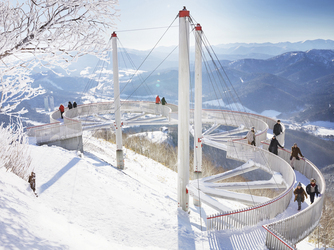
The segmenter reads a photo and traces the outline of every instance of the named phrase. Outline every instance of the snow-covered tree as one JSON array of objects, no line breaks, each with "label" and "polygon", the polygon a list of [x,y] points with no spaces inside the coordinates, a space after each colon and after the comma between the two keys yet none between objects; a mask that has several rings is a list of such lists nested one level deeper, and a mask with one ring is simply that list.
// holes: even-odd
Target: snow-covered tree
[{"label": "snow-covered tree", "polygon": [[116,7],[119,0],[18,0],[15,4],[13,0],[2,0],[0,3],[0,94],[0,113],[7,113],[13,111],[17,106],[21,102],[43,93],[42,87],[32,89],[31,84],[32,80],[29,75],[34,68],[41,67],[52,70],[55,67],[61,67],[68,73],[67,67],[71,62],[76,60],[81,56],[85,54],[92,54],[102,58],[105,54],[111,30],[115,25],[114,21],[118,17]]}]

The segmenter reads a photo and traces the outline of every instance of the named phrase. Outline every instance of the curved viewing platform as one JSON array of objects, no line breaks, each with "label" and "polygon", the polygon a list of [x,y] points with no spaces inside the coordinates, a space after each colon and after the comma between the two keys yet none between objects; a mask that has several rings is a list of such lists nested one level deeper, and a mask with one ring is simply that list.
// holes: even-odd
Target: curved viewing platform
[{"label": "curved viewing platform", "polygon": [[[291,152],[285,149],[278,149],[278,156],[268,151],[270,141],[268,137],[276,122],[275,120],[264,116],[242,112],[223,110],[202,110],[202,122],[212,126],[202,133],[202,143],[226,151],[226,157],[241,162],[240,166],[224,173],[191,181],[187,187],[190,195],[218,211],[214,214],[206,217],[207,230],[238,230],[245,227],[260,227],[266,231],[266,244],[269,249],[295,249],[295,245],[313,231],[319,223],[321,216],[326,185],[324,178],[319,170],[313,163],[306,159],[295,162],[294,171],[289,164]],[[114,102],[105,102],[80,105],[76,108],[65,110],[62,120],[59,111],[54,111],[50,117],[50,124],[32,127],[28,128],[28,135],[35,138],[38,145],[44,144],[61,146],[71,150],[83,150],[82,138],[83,130],[91,130],[103,128],[114,128]],[[151,102],[133,101],[121,102],[121,110],[123,114],[128,113],[123,118],[123,125],[129,126],[148,125],[176,125],[178,120],[177,105],[157,105]],[[297,181],[296,174],[308,179],[316,178],[321,196],[313,203],[300,211],[296,211],[290,216],[280,216],[292,205],[293,191]],[[272,176],[270,180],[263,180],[235,183],[221,182],[225,179],[253,171],[259,169]],[[239,192],[231,192],[230,189],[235,190],[269,189],[280,190],[274,198],[244,194]],[[229,199],[248,204],[247,208],[232,210],[218,200]],[[248,144],[244,134],[254,125],[256,132],[256,147]],[[220,126],[234,127],[229,131],[221,131],[216,129]],[[284,146],[285,132],[276,138]],[[100,116],[98,120],[86,119],[90,116]],[[194,116],[191,110],[190,121]]]}]

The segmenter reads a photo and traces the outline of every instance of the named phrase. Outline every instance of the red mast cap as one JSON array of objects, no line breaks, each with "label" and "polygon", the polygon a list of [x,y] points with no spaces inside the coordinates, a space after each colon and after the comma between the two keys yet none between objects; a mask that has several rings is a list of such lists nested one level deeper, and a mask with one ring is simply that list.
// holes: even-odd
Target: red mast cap
[{"label": "red mast cap", "polygon": [[117,35],[114,31],[111,36],[112,37],[117,37]]},{"label": "red mast cap", "polygon": [[189,17],[190,15],[190,11],[187,10],[185,6],[184,6],[183,10],[179,11],[179,17]]},{"label": "red mast cap", "polygon": [[202,31],[202,28],[200,24],[198,23],[196,27],[195,28],[196,30],[201,31]]}]

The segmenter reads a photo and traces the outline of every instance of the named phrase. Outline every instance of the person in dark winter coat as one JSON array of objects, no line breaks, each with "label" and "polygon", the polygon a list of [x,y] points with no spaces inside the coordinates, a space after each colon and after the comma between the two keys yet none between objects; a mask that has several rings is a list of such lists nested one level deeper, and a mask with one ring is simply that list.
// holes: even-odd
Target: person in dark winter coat
[{"label": "person in dark winter coat", "polygon": [[73,108],[76,108],[77,106],[77,104],[74,100],[73,104]]},{"label": "person in dark winter coat", "polygon": [[295,197],[294,202],[297,201],[298,203],[298,210],[301,210],[301,203],[304,202],[304,196],[307,200],[308,197],[300,182],[299,182],[296,189],[295,188],[294,193]]},{"label": "person in dark winter coat", "polygon": [[275,134],[274,136],[273,136],[268,149],[269,151],[277,155],[278,155],[278,146],[282,147],[280,148],[284,148],[284,147],[280,145],[280,144],[276,138]]},{"label": "person in dark winter coat", "polygon": [[71,109],[73,108],[71,107],[73,107],[71,102],[69,100],[68,104],[68,108]]},{"label": "person in dark winter coat", "polygon": [[307,193],[310,197],[311,205],[314,201],[314,198],[316,193],[317,197],[319,196],[318,185],[317,185],[315,180],[313,177],[310,181],[310,185],[309,183],[306,187],[306,191]]},{"label": "person in dark winter coat", "polygon": [[30,186],[34,193],[35,191],[35,173],[33,172],[31,172],[31,176],[30,174],[28,181],[30,184]]},{"label": "person in dark winter coat", "polygon": [[283,133],[281,123],[280,125],[280,120],[277,120],[277,122],[274,126],[273,131],[274,135],[278,136],[279,134]]},{"label": "person in dark winter coat", "polygon": [[294,169],[294,164],[295,160],[300,160],[299,155],[302,157],[304,157],[301,152],[299,148],[295,142],[291,149],[290,164],[293,169]]},{"label": "person in dark winter coat", "polygon": [[244,139],[247,139],[249,145],[253,145],[256,146],[255,139],[255,129],[253,126],[250,131],[249,131]]},{"label": "person in dark winter coat", "polygon": [[59,107],[60,115],[61,113],[61,117],[63,120],[63,116],[64,110],[65,109],[63,105],[61,104]]},{"label": "person in dark winter coat", "polygon": [[161,100],[161,104],[164,105],[168,103],[166,101],[165,98],[164,96]]}]

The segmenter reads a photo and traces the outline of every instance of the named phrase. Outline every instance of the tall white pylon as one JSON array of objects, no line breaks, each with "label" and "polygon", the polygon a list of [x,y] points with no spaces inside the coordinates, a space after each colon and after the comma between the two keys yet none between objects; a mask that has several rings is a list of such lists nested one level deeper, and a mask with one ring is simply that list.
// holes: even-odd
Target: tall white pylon
[{"label": "tall white pylon", "polygon": [[190,79],[189,56],[189,12],[184,6],[183,10],[179,11],[179,60],[178,105],[178,188],[177,192],[178,206],[182,208],[184,211],[188,211],[189,205],[189,195],[186,187],[189,182],[189,93]]},{"label": "tall white pylon", "polygon": [[113,71],[114,93],[114,100],[115,116],[115,120],[116,142],[116,152],[117,168],[122,169],[124,169],[123,151],[122,148],[122,130],[120,103],[120,98],[119,77],[118,61],[117,54],[117,36],[115,32],[113,32],[112,35],[113,66]]},{"label": "tall white pylon", "polygon": [[[202,141],[201,143],[202,135],[202,28],[199,23],[195,28],[195,98],[194,121],[194,178],[199,180],[202,176]],[[193,199],[194,205],[199,206],[200,204],[199,200]]]}]

